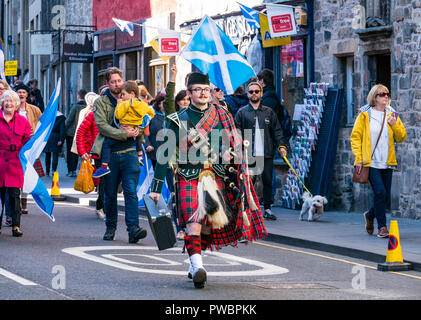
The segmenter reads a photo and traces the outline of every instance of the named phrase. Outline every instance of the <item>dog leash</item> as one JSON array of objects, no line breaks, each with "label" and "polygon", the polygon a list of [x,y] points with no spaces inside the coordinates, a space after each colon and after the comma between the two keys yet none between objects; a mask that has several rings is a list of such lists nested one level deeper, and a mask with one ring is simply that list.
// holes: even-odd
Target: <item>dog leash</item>
[{"label": "dog leash", "polygon": [[284,161],[285,161],[292,170],[298,179],[302,184],[305,189],[310,195],[310,196],[314,196],[312,194],[307,188],[303,182],[294,169],[286,157],[287,156],[283,156]]}]

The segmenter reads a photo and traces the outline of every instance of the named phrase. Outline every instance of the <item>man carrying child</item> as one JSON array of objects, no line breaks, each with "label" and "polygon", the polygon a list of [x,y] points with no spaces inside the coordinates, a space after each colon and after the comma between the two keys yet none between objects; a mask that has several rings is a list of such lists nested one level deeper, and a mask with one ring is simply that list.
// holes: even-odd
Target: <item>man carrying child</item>
[{"label": "man carrying child", "polygon": [[136,138],[140,132],[138,127],[130,126],[126,126],[124,130],[120,128],[115,116],[117,104],[117,100],[121,98],[122,88],[123,82],[122,77],[122,73],[118,68],[112,67],[107,70],[105,75],[108,88],[101,97],[96,100],[94,104],[94,112],[96,124],[100,133],[97,137],[91,152],[92,154],[101,155],[101,151],[104,138],[109,138],[115,140],[109,147],[110,151],[110,155],[108,165],[110,172],[104,177],[105,181],[105,199],[104,210],[106,217],[106,231],[103,238],[105,240],[114,240],[118,217],[117,206],[117,193],[118,185],[121,179],[123,189],[125,205],[125,218],[129,239],[129,243],[136,243],[141,239],[145,238],[147,234],[146,230],[139,227],[138,200],[136,189],[139,178],[140,167],[136,145]]}]

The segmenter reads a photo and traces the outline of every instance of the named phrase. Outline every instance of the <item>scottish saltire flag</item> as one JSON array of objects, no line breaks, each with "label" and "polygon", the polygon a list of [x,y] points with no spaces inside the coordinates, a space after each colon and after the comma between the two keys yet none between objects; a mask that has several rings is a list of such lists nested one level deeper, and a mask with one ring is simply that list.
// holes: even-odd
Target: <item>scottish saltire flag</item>
[{"label": "scottish saltire flag", "polygon": [[130,35],[130,36],[134,36],[134,24],[128,21],[122,20],[116,18],[112,18],[113,22],[114,21],[121,31],[126,33]]},{"label": "scottish saltire flag", "polygon": [[193,64],[202,72],[209,75],[210,82],[222,90],[227,94],[232,94],[240,86],[251,78],[256,76],[253,69],[244,57],[236,48],[230,39],[212,19],[206,15],[201,21],[197,30],[183,49],[182,56],[187,60]]},{"label": "scottish saltire flag", "polygon": [[24,180],[23,191],[31,194],[34,200],[41,210],[49,216],[52,221],[55,221],[53,214],[54,203],[45,186],[33,166],[35,162],[43,150],[47,142],[55,122],[58,107],[61,84],[61,80],[60,78],[44,112],[40,118],[34,134],[30,140],[24,145],[19,154],[20,160],[23,168],[24,176]]},{"label": "scottish saltire flag", "polygon": [[4,54],[1,42],[0,40],[0,79],[1,79],[5,80],[4,65]]},{"label": "scottish saltire flag", "polygon": [[[143,195],[150,193],[150,188],[154,175],[154,171],[151,160],[147,156],[147,154],[142,144],[144,159],[144,166],[141,166],[139,177],[139,183],[137,187],[137,194],[139,202],[137,206],[144,207]],[[166,179],[165,179],[161,194],[163,197],[166,203],[168,203],[170,196],[170,191],[169,191]]]},{"label": "scottish saltire flag", "polygon": [[258,14],[260,14],[255,10],[250,8],[238,2],[237,2],[247,23],[253,28],[258,29],[260,28],[260,23]]}]

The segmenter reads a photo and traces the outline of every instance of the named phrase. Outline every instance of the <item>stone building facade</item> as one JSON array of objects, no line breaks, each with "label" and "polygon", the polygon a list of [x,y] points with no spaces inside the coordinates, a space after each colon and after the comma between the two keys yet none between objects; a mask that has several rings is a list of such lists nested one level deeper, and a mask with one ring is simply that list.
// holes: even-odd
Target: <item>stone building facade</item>
[{"label": "stone building facade", "polygon": [[359,185],[351,182],[354,158],[350,146],[350,137],[352,126],[360,106],[366,104],[366,97],[371,87],[377,83],[384,83],[391,91],[392,107],[398,111],[407,131],[407,141],[396,146],[398,163],[398,167],[393,176],[392,190],[390,208],[392,215],[417,219],[421,219],[421,151],[420,147],[421,129],[421,56],[421,1],[399,0],[373,1],[343,0],[323,0],[314,2],[315,54],[315,80],[329,83],[333,86],[345,88],[345,96],[342,125],[339,134],[334,178],[330,202],[334,208],[350,211],[361,212],[366,211],[371,203],[371,189],[369,185]]}]

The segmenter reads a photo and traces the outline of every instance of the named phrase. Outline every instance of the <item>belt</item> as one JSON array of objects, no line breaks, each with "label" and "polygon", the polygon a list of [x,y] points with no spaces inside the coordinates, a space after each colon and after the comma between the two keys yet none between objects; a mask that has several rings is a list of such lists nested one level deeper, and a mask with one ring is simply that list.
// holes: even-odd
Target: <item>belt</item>
[{"label": "belt", "polygon": [[132,151],[136,151],[136,149],[132,147],[131,148],[123,149],[125,150],[115,151],[111,153],[118,154],[122,154]]},{"label": "belt", "polygon": [[178,164],[178,167],[181,169],[208,169],[213,167],[213,163],[208,160],[206,160],[202,163],[203,162],[200,162],[196,164]]}]

